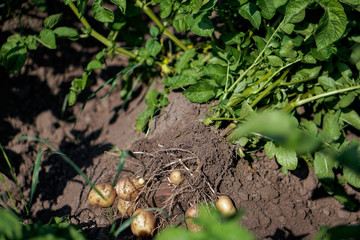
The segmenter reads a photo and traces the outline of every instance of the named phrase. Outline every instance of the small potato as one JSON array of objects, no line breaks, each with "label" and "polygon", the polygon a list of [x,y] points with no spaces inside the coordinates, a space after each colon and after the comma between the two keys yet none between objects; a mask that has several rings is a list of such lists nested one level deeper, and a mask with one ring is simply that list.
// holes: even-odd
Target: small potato
[{"label": "small potato", "polygon": [[180,183],[183,179],[183,177],[182,173],[178,170],[173,170],[170,174],[169,179],[172,184],[176,185]]},{"label": "small potato", "polygon": [[134,211],[135,209],[135,202],[129,201],[127,201],[123,199],[120,198],[119,197],[117,206],[119,211],[122,215],[122,217],[129,218]]},{"label": "small potato", "polygon": [[143,178],[126,177],[120,179],[115,186],[115,189],[118,196],[123,199],[129,201],[136,199],[136,198],[144,185],[145,181]]},{"label": "small potato", "polygon": [[228,196],[223,196],[225,195],[221,196],[220,196],[216,202],[216,206],[220,213],[224,216],[231,216],[235,214],[236,213],[236,209],[233,204],[231,200]]},{"label": "small potato", "polygon": [[111,206],[114,202],[116,197],[116,193],[114,189],[111,184],[103,183],[104,184],[99,184],[95,185],[95,186],[104,197],[103,199],[93,188],[90,192],[88,198],[89,203],[92,205],[96,206],[107,207]]},{"label": "small potato", "polygon": [[197,224],[193,221],[193,219],[198,217],[198,209],[197,205],[195,205],[191,207],[185,212],[185,222],[187,226],[189,231],[194,232],[198,232],[202,230],[203,228],[203,227]]},{"label": "small potato", "polygon": [[131,223],[131,230],[133,234],[139,237],[144,238],[148,238],[152,236],[155,229],[155,224],[156,220],[154,216],[151,213],[140,208],[135,211],[132,216],[136,216],[134,220]]}]

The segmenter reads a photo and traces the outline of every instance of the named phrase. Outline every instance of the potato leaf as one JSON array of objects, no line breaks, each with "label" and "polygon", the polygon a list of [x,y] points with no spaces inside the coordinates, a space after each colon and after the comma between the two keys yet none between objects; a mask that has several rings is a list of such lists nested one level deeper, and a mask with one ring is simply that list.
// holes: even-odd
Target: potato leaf
[{"label": "potato leaf", "polygon": [[38,41],[46,47],[52,49],[56,49],[56,37],[54,31],[53,31],[49,29],[43,29],[40,33],[39,35],[40,39],[37,39]]},{"label": "potato leaf", "polygon": [[249,2],[241,7],[238,11],[241,16],[246,19],[249,20],[252,25],[257,29],[259,29],[261,22],[261,15],[257,8],[255,4],[251,2]]},{"label": "potato leaf", "polygon": [[92,11],[95,19],[100,22],[113,22],[114,20],[114,15],[109,9],[102,7],[102,4],[103,0],[95,0],[92,6]]},{"label": "potato leaf", "polygon": [[257,0],[257,4],[260,10],[262,17],[268,20],[272,19],[276,12],[276,8],[274,2],[274,0]]},{"label": "potato leaf", "polygon": [[333,158],[323,152],[316,152],[314,156],[314,170],[316,175],[319,179],[321,181],[326,184],[324,187],[331,195],[334,191],[330,188],[332,187],[327,187],[326,185],[330,184],[334,179],[335,177],[333,170],[335,166],[335,162]]},{"label": "potato leaf", "polygon": [[356,146],[352,146],[340,155],[338,159],[343,165],[343,174],[344,178],[348,183],[357,188],[360,188],[360,155],[358,151],[358,146],[354,145]]},{"label": "potato leaf", "polygon": [[321,132],[321,136],[324,137],[325,141],[329,142],[330,143],[337,140],[340,137],[341,133],[341,127],[339,124],[338,119],[334,114],[328,113],[324,115],[323,122],[323,131]]},{"label": "potato leaf", "polygon": [[145,47],[147,51],[150,55],[154,57],[158,55],[160,53],[161,49],[162,48],[160,43],[155,39],[154,38],[150,38],[146,43]]},{"label": "potato leaf", "polygon": [[215,97],[218,88],[208,81],[202,81],[192,86],[191,86],[184,91],[183,93],[186,98],[192,102],[198,103],[202,103],[206,102]]},{"label": "potato leaf", "polygon": [[189,26],[190,26],[190,30],[194,33],[200,36],[211,36],[214,31],[214,27],[212,22],[209,17],[209,12],[203,11],[205,12],[195,14],[191,14],[186,16],[186,21]]},{"label": "potato leaf", "polygon": [[45,28],[51,29],[57,24],[61,21],[62,17],[63,14],[61,13],[57,14],[55,14],[51,15],[46,18],[45,17],[44,24]]},{"label": "potato leaf", "polygon": [[340,119],[344,121],[359,130],[360,130],[360,117],[356,111],[352,109],[346,108],[348,109],[343,109],[340,115]]},{"label": "potato leaf", "polygon": [[22,45],[15,42],[9,42],[9,41],[2,45],[0,52],[1,60],[1,64],[5,67],[8,72],[13,73],[19,72],[24,65],[26,61],[27,57],[27,51],[26,47]]},{"label": "potato leaf", "polygon": [[216,81],[220,86],[225,86],[227,75],[227,68],[226,66],[222,66],[218,64],[209,64],[203,68],[201,72],[203,74],[206,76],[208,76],[212,79]]},{"label": "potato leaf", "polygon": [[297,166],[298,162],[296,151],[291,149],[285,148],[286,147],[278,146],[280,147],[276,147],[276,154],[275,154],[277,162],[283,167],[289,170],[295,170]]},{"label": "potato leaf", "polygon": [[286,7],[284,19],[283,24],[286,24],[296,18],[299,14],[303,14],[304,10],[306,9],[308,5],[314,2],[314,0],[291,0]]},{"label": "potato leaf", "polygon": [[188,68],[190,60],[195,56],[195,49],[191,49],[182,53],[179,58],[175,65],[175,71],[179,74],[181,73],[182,69]]},{"label": "potato leaf", "polygon": [[315,37],[316,45],[318,49],[322,49],[328,46],[336,41],[341,38],[345,31],[347,23],[347,18],[343,8],[341,4],[336,0],[318,0],[319,4],[324,8],[325,12],[321,18],[317,29],[314,36]]}]

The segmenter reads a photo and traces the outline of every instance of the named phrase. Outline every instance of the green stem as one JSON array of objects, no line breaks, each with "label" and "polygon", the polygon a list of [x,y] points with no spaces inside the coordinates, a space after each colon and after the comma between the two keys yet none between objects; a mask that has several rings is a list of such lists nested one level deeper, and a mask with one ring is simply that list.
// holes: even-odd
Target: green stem
[{"label": "green stem", "polygon": [[[90,32],[90,36],[94,37],[96,39],[102,43],[109,48],[114,47],[114,43],[93,29],[88,22],[84,17],[85,16],[81,16],[76,6],[71,2],[68,5],[77,17],[82,23],[85,27]],[[137,59],[137,55],[125,49],[121,48],[116,48],[115,51],[122,54],[126,55],[132,58]]]},{"label": "green stem", "polygon": [[157,25],[161,32],[168,37],[174,42],[181,48],[185,51],[189,49],[187,46],[186,46],[175,36],[165,27],[161,21],[154,13],[154,12],[139,0],[136,0],[136,4],[141,8],[143,9],[143,10],[150,19]]},{"label": "green stem", "polygon": [[260,59],[266,50],[271,41],[275,35],[279,30],[282,25],[283,22],[281,22],[277,28],[275,30],[271,36],[262,50],[250,67],[246,69],[246,70],[233,84],[229,89],[229,91],[232,91],[241,80],[246,76],[248,72],[252,69],[258,64]]},{"label": "green stem", "polygon": [[252,108],[256,106],[256,104],[262,100],[265,97],[276,87],[280,84],[289,72],[290,70],[290,68],[288,68],[280,77],[280,78],[267,87],[264,91],[260,93],[260,95],[254,100],[250,106],[252,107]]},{"label": "green stem", "polygon": [[338,94],[345,92],[353,91],[359,89],[360,89],[360,86],[352,86],[354,87],[350,87],[342,89],[336,90],[329,92],[328,92],[311,97],[301,100],[293,102],[290,103],[285,106],[283,110],[291,112],[289,111],[291,111],[295,108],[310,102],[323,98]]}]

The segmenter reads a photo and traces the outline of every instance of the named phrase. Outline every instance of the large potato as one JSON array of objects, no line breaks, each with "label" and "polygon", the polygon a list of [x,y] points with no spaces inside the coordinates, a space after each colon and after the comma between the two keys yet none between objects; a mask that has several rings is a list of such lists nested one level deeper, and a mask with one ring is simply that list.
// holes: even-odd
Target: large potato
[{"label": "large potato", "polygon": [[89,203],[92,205],[96,206],[107,207],[111,206],[114,202],[116,197],[116,193],[114,189],[111,184],[103,183],[104,184],[99,184],[95,185],[96,189],[102,194],[104,198],[102,198],[93,188],[90,192],[88,198]]},{"label": "large potato", "polygon": [[122,217],[129,218],[134,211],[135,209],[135,202],[131,201],[128,201],[121,198],[120,199],[119,197],[117,206],[119,211],[122,215]]},{"label": "large potato", "polygon": [[228,196],[220,196],[216,202],[216,206],[220,213],[225,216],[231,216],[235,214],[236,213],[236,209],[233,204],[231,200]]},{"label": "large potato", "polygon": [[134,220],[131,223],[131,230],[133,234],[139,237],[146,238],[148,238],[152,236],[155,229],[155,224],[156,220],[154,216],[151,213],[140,208],[136,210],[133,214],[133,216],[136,216]]},{"label": "large potato", "polygon": [[136,198],[143,187],[145,182],[143,178],[126,177],[119,179],[119,180],[115,186],[115,189],[118,196],[123,199],[129,201],[136,199]]}]

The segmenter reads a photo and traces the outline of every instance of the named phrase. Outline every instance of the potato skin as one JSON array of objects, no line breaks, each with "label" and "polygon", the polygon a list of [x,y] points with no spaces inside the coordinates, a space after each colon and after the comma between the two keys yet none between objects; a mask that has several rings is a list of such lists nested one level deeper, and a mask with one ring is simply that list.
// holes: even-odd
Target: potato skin
[{"label": "potato skin", "polygon": [[183,180],[183,178],[182,173],[178,170],[173,170],[170,174],[169,179],[172,184],[177,185]]},{"label": "potato skin", "polygon": [[203,227],[197,224],[193,221],[193,219],[198,217],[198,207],[199,206],[195,205],[191,207],[187,209],[187,210],[185,213],[185,222],[189,231],[194,232],[198,232],[202,230],[203,228]]},{"label": "potato skin", "polygon": [[116,194],[121,198],[125,200],[130,201],[136,199],[136,198],[144,185],[144,179],[140,178],[129,177],[125,177],[120,179],[119,180],[115,186]]},{"label": "potato skin", "polygon": [[93,188],[90,192],[88,198],[89,203],[92,205],[96,206],[107,207],[111,206],[114,202],[116,197],[116,193],[114,188],[113,188],[111,184],[103,183],[102,184],[98,184],[94,186],[99,190],[99,192],[107,199],[103,199]]},{"label": "potato skin", "polygon": [[216,206],[220,213],[224,216],[231,216],[235,214],[236,213],[236,209],[233,204],[231,200],[228,196],[223,196],[225,195],[221,196],[220,196],[216,202]]},{"label": "potato skin", "polygon": [[155,217],[149,212],[141,208],[139,208],[134,212],[132,216],[136,216],[134,220],[131,223],[131,230],[134,235],[143,238],[148,238],[152,236],[155,229],[155,225],[156,221]]},{"label": "potato skin", "polygon": [[117,206],[119,211],[122,215],[122,217],[129,218],[131,215],[135,210],[135,202],[125,200],[119,197]]}]

